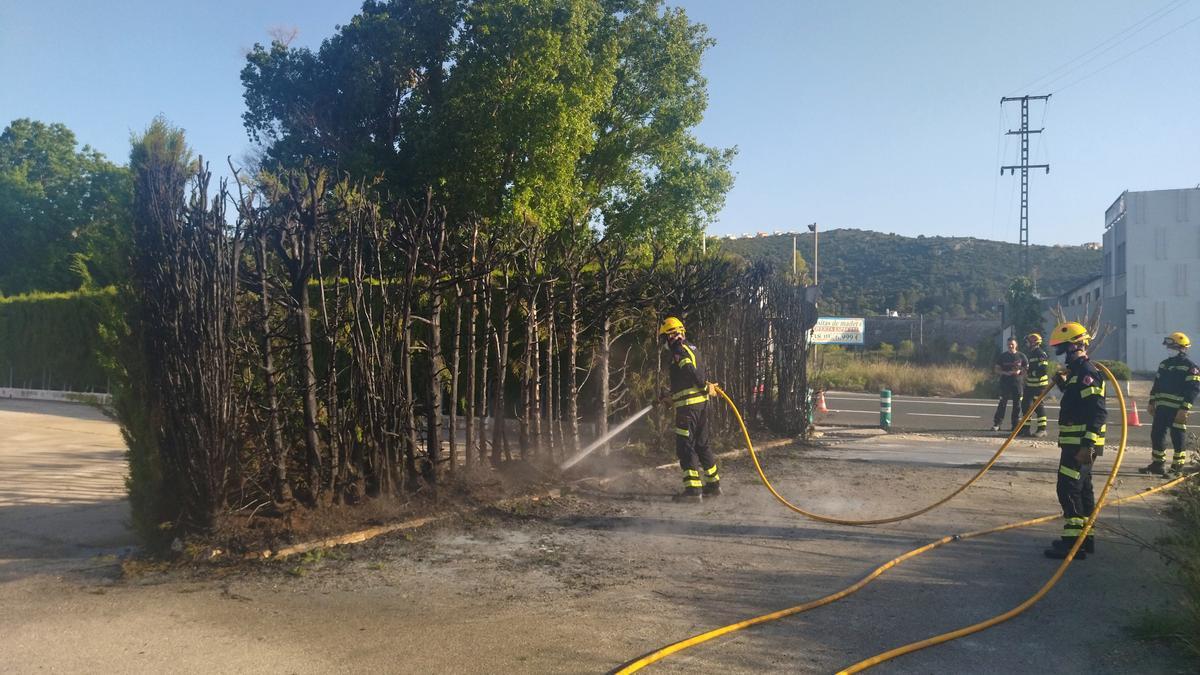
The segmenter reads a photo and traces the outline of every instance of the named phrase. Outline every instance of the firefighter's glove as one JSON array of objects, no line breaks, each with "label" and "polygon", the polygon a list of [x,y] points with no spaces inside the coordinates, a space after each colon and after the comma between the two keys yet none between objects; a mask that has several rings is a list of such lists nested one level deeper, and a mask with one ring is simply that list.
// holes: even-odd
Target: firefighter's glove
[{"label": "firefighter's glove", "polygon": [[1075,458],[1076,462],[1081,465],[1086,465],[1091,464],[1094,458],[1094,455],[1092,443],[1086,439],[1081,442],[1081,446],[1076,453]]},{"label": "firefighter's glove", "polygon": [[1176,413],[1174,420],[1175,424],[1185,425],[1187,421],[1188,414],[1188,410],[1181,408]]},{"label": "firefighter's glove", "polygon": [[718,391],[718,387],[717,383],[711,382],[706,382],[706,393],[709,398],[716,398],[719,396]]},{"label": "firefighter's glove", "polygon": [[1155,401],[1151,400],[1148,404],[1148,412],[1152,417],[1155,413],[1156,409],[1156,405]]},{"label": "firefighter's glove", "polygon": [[660,396],[656,400],[656,404],[662,407],[670,407],[672,400],[671,394],[669,392],[665,392],[660,394]]}]

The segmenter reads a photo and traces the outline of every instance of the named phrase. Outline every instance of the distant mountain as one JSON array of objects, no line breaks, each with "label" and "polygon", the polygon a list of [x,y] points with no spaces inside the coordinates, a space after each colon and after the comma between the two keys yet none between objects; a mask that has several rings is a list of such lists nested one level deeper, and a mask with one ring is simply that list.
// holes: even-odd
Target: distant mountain
[{"label": "distant mountain", "polygon": [[[819,280],[823,292],[822,312],[856,315],[882,313],[888,309],[942,316],[994,315],[1012,278],[1019,273],[1019,244],[964,237],[909,237],[855,229],[840,229],[819,233]],[[1081,246],[1032,246],[1029,252],[1040,296],[1061,294],[1102,270],[1102,252]],[[792,234],[718,241],[720,249],[753,262],[761,261],[785,269],[791,266]],[[813,234],[801,234],[796,248],[809,266],[811,278]]]}]

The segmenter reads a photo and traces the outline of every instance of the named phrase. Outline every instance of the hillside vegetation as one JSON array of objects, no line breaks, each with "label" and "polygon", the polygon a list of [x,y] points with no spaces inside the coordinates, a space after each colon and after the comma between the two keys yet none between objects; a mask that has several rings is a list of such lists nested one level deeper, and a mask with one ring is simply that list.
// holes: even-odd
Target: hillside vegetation
[{"label": "hillside vegetation", "polygon": [[[822,313],[872,314],[891,309],[937,316],[996,315],[996,307],[1019,267],[1019,248],[1018,244],[961,237],[909,237],[855,229],[839,229],[819,234],[819,280],[822,287]],[[1040,296],[1060,294],[1101,270],[1102,252],[1081,247],[1033,246],[1030,253]],[[720,249],[754,262],[763,261],[784,268],[790,266],[792,234],[720,241]],[[812,258],[812,234],[805,233],[799,237],[798,248],[804,259]]]}]

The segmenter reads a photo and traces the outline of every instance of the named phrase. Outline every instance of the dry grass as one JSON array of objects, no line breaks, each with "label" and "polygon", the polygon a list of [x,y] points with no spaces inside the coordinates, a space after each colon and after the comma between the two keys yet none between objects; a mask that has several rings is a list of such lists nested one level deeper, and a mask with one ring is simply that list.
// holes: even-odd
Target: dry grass
[{"label": "dry grass", "polygon": [[813,379],[824,388],[851,391],[876,392],[887,388],[897,395],[942,396],[956,396],[978,392],[992,377],[987,371],[976,367],[961,365],[916,364],[882,359],[855,359],[829,365]]}]

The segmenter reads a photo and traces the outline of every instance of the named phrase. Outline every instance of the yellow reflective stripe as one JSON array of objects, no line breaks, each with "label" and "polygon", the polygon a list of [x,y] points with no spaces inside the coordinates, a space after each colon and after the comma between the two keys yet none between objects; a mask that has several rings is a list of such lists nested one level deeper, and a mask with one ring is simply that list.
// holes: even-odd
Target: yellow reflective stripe
[{"label": "yellow reflective stripe", "polygon": [[690,396],[705,393],[705,389],[698,387],[693,387],[685,389],[672,393],[672,398],[676,400]]},{"label": "yellow reflective stripe", "polygon": [[1094,386],[1086,388],[1080,390],[1080,398],[1086,398],[1095,395],[1100,396],[1104,395],[1104,386]]},{"label": "yellow reflective stripe", "polygon": [[691,358],[687,358],[685,357],[676,364],[681,367],[688,365],[694,365],[694,360]]},{"label": "yellow reflective stripe", "polygon": [[1103,441],[1103,437],[1093,432],[1089,431],[1083,435],[1083,438],[1089,439],[1095,442],[1099,443]]},{"label": "yellow reflective stripe", "polygon": [[698,479],[684,479],[684,486],[690,488],[702,488],[702,482]]},{"label": "yellow reflective stripe", "polygon": [[1172,427],[1186,432],[1187,426],[1188,425],[1184,424],[1173,423]]},{"label": "yellow reflective stripe", "polygon": [[707,402],[707,396],[700,396],[677,401],[674,403],[674,407],[678,408],[696,404]]},{"label": "yellow reflective stripe", "polygon": [[693,469],[687,469],[683,471],[685,480],[688,478],[695,478],[699,479],[700,475],[698,471]]},{"label": "yellow reflective stripe", "polygon": [[1081,432],[1086,430],[1086,424],[1080,424],[1078,425],[1060,425],[1059,428],[1060,433]]},{"label": "yellow reflective stripe", "polygon": [[715,474],[710,475],[706,475],[704,478],[705,482],[709,484],[718,483],[720,479],[719,475]]},{"label": "yellow reflective stripe", "polygon": [[1080,445],[1081,437],[1076,437],[1064,436],[1060,435],[1058,442],[1061,445]]},{"label": "yellow reflective stripe", "polygon": [[1079,471],[1070,468],[1064,465],[1060,465],[1059,469],[1059,473],[1073,479],[1079,479],[1081,475]]},{"label": "yellow reflective stripe", "polygon": [[1185,378],[1185,381],[1195,381],[1200,382],[1200,375],[1190,375]]},{"label": "yellow reflective stripe", "polygon": [[690,437],[690,430],[683,428],[678,428],[678,427],[674,429],[675,434],[684,437]]},{"label": "yellow reflective stripe", "polygon": [[714,465],[704,471],[708,475],[713,476],[717,475],[717,467],[718,466]]},{"label": "yellow reflective stripe", "polygon": [[1161,400],[1179,401],[1183,401],[1183,397],[1178,395],[1170,394],[1163,392],[1157,392],[1154,396]]}]

